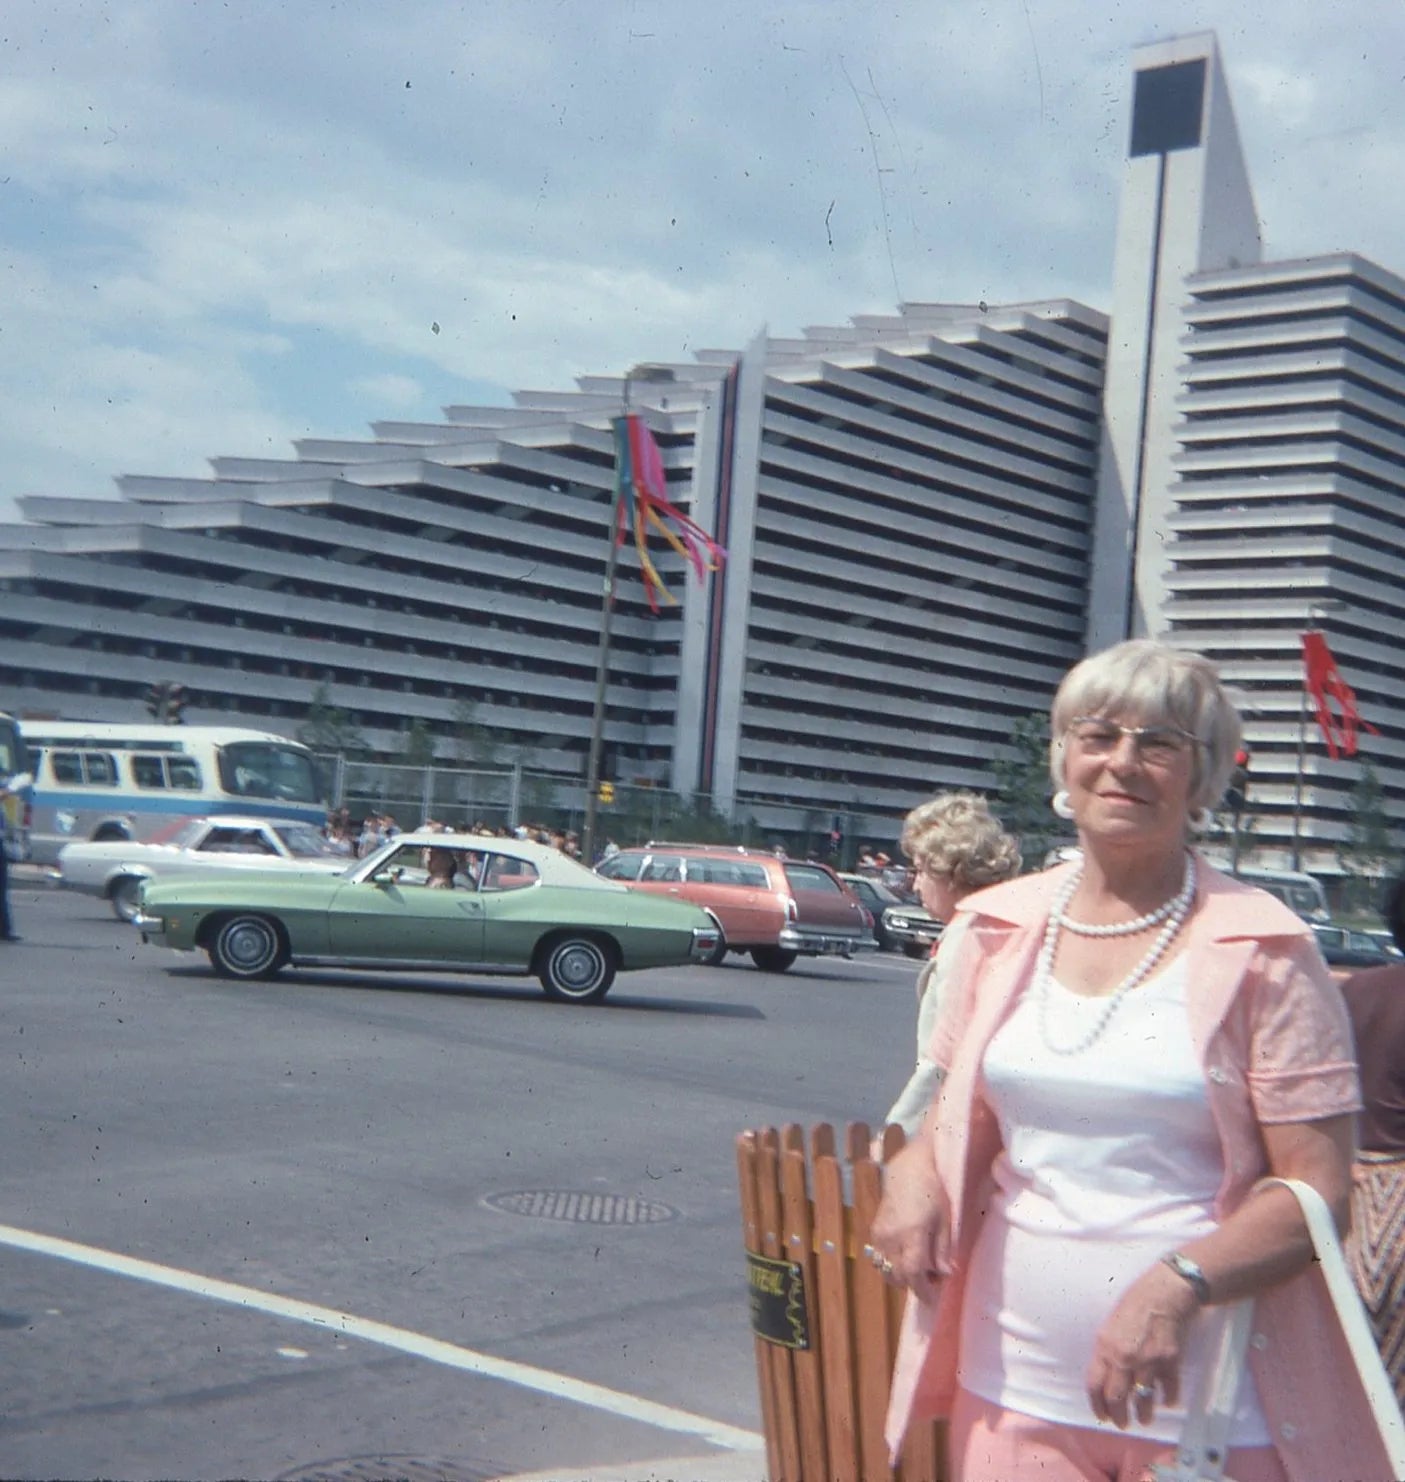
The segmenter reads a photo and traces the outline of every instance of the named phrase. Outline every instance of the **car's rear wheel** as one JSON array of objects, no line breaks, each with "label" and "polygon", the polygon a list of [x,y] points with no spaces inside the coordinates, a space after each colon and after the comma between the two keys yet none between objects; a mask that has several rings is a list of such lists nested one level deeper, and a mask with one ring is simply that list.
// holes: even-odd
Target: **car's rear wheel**
[{"label": "car's rear wheel", "polygon": [[758,969],[768,972],[783,972],[789,969],[797,959],[798,954],[794,951],[773,947],[759,947],[752,949],[750,956]]},{"label": "car's rear wheel", "polygon": [[239,979],[271,978],[288,961],[288,947],[282,927],[274,920],[263,916],[246,914],[231,917],[218,926],[207,948],[212,967],[221,976]]},{"label": "car's rear wheel", "polygon": [[918,943],[907,943],[902,950],[906,956],[913,959],[923,959],[929,956],[931,952],[930,945]]},{"label": "car's rear wheel", "polygon": [[134,876],[124,876],[115,881],[110,891],[110,900],[113,911],[118,919],[129,923],[135,920],[140,908],[140,899],[142,884],[141,878]]},{"label": "car's rear wheel", "polygon": [[538,973],[546,995],[553,1000],[582,1004],[598,1003],[606,996],[615,976],[616,960],[612,944],[587,935],[563,935],[548,941],[540,951]]}]

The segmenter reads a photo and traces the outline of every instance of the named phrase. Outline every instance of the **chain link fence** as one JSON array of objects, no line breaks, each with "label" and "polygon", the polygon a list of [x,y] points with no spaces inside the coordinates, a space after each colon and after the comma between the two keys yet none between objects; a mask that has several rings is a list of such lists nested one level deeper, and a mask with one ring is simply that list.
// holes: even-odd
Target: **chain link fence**
[{"label": "chain link fence", "polygon": [[[455,827],[515,828],[519,825],[579,833],[583,827],[586,793],[584,783],[521,768],[454,768],[375,763],[324,754],[318,758],[325,771],[332,807],[345,807],[358,823],[369,813],[389,814],[403,830],[429,821]],[[596,827],[598,848],[610,840],[623,847],[652,840],[731,843],[766,849],[781,847],[792,857],[816,857],[842,868],[850,866],[863,842],[894,850],[902,819],[877,819],[841,809],[806,808],[763,797],[739,798],[729,814],[715,810],[708,796],[685,797],[663,788],[613,783],[609,801],[598,803]]]}]

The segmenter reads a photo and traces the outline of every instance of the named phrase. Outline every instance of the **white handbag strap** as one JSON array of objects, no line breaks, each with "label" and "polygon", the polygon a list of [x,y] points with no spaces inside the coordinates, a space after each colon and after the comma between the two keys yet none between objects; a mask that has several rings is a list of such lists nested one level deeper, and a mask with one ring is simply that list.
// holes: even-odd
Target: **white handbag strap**
[{"label": "white handbag strap", "polygon": [[[1395,1477],[1405,1480],[1405,1421],[1344,1258],[1330,1209],[1316,1189],[1300,1180],[1267,1178],[1258,1187],[1280,1184],[1297,1198],[1323,1274]],[[1175,1465],[1155,1468],[1156,1482],[1222,1482],[1229,1436],[1252,1322],[1253,1299],[1223,1306],[1214,1315],[1222,1324],[1208,1366],[1202,1371],[1196,1393],[1190,1396]]]},{"label": "white handbag strap", "polygon": [[1298,1200],[1324,1276],[1392,1468],[1392,1476],[1405,1479],[1405,1421],[1361,1301],[1345,1261],[1329,1206],[1316,1189],[1298,1180],[1273,1178],[1262,1181],[1260,1187],[1278,1183],[1292,1192]]}]

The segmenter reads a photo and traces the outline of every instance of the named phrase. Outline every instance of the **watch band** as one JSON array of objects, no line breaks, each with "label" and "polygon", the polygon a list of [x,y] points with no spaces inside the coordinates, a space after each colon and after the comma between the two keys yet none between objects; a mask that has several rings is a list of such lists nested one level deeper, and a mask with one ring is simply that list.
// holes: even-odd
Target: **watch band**
[{"label": "watch band", "polygon": [[1189,1285],[1201,1305],[1208,1305],[1211,1299],[1210,1286],[1203,1270],[1196,1262],[1176,1251],[1170,1251],[1162,1257],[1162,1261]]}]

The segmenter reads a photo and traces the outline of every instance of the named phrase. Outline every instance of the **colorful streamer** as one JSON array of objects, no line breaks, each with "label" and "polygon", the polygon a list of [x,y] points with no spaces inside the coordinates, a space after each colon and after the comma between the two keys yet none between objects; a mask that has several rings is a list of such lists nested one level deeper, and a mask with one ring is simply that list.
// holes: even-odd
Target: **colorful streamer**
[{"label": "colorful streamer", "polygon": [[[1363,730],[1376,734],[1380,733],[1360,716],[1354,692],[1341,675],[1322,630],[1310,629],[1301,634],[1304,665],[1304,684],[1313,704],[1316,718],[1325,739],[1329,755],[1333,759],[1356,756],[1358,731]],[[1336,714],[1332,708],[1332,702],[1336,703]]]},{"label": "colorful streamer", "polygon": [[652,560],[648,547],[650,530],[657,531],[676,552],[691,565],[699,579],[720,569],[727,553],[691,518],[668,500],[662,456],[656,441],[640,417],[632,414],[613,419],[616,453],[616,545],[622,547],[631,531],[651,611],[660,612],[660,599],[675,606],[678,601],[668,590]]}]

